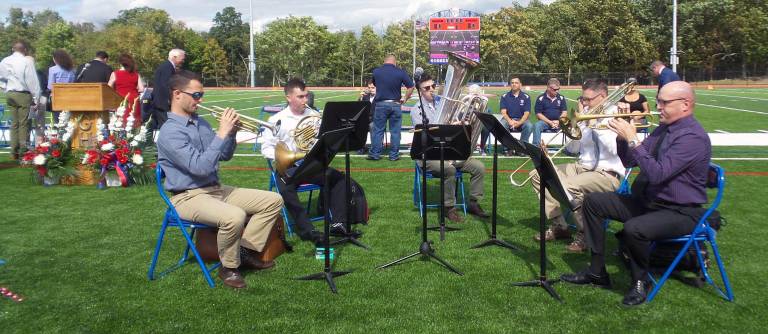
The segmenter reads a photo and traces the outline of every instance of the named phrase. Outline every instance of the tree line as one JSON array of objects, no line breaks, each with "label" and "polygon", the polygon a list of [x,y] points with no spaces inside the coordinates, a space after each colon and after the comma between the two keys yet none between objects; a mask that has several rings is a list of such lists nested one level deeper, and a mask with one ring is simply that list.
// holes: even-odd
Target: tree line
[{"label": "tree line", "polygon": [[[562,73],[566,80],[576,73],[601,74],[619,72],[641,77],[648,76],[647,66],[655,59],[668,60],[671,43],[672,3],[667,0],[560,0],[547,4],[534,0],[527,6],[514,4],[482,17],[481,44],[481,70],[475,74],[475,80],[503,81],[513,73]],[[8,49],[15,40],[25,40],[31,47],[39,69],[51,66],[51,53],[58,48],[68,50],[77,63],[87,62],[99,50],[106,50],[114,63],[121,52],[133,55],[143,78],[151,78],[155,67],[166,58],[170,48],[181,48],[187,51],[186,69],[201,73],[207,85],[228,86],[246,86],[248,82],[249,26],[235,7],[225,7],[215,15],[211,29],[206,32],[194,31],[162,10],[146,7],[121,10],[117,16],[98,29],[93,23],[74,23],[65,21],[57,12],[50,10],[33,12],[11,7],[5,23],[0,26],[0,46]],[[413,21],[405,20],[388,25],[378,34],[370,24],[357,31],[332,31],[308,17],[289,16],[268,23],[261,32],[254,35],[257,86],[277,86],[294,76],[303,77],[310,85],[329,86],[362,86],[387,53],[395,54],[401,67],[411,70]],[[712,73],[723,70],[740,71],[745,75],[767,75],[768,53],[768,2],[759,0],[679,0],[678,27],[680,59],[678,70]],[[427,29],[416,30],[417,42],[416,64],[435,74],[438,68],[428,64],[429,34]]]}]

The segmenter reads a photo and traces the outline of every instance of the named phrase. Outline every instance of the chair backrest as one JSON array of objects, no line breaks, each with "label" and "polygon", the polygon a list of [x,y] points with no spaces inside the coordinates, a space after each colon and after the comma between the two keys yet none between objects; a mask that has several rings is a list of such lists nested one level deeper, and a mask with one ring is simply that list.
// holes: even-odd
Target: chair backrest
[{"label": "chair backrest", "polygon": [[158,192],[169,210],[171,210],[172,214],[178,219],[178,214],[175,209],[175,208],[168,197],[164,189],[163,181],[165,174],[161,167],[159,162],[156,167],[156,185]]},{"label": "chair backrest", "polygon": [[630,168],[626,168],[624,177],[621,180],[619,188],[617,189],[617,193],[623,195],[631,195],[631,187],[629,181],[630,176],[632,171],[632,167],[628,167]]},{"label": "chair backrest", "polygon": [[717,209],[722,199],[724,191],[725,183],[725,173],[724,169],[720,166],[714,163],[710,163],[708,173],[707,182],[706,186],[709,188],[717,188],[717,193],[715,198],[710,205],[708,209],[702,217],[701,221],[705,222],[707,221],[706,219],[713,211]]}]

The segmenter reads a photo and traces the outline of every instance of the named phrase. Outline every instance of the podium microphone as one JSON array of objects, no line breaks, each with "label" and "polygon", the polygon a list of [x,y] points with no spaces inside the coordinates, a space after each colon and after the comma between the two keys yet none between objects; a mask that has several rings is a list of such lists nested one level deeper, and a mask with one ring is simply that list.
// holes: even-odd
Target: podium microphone
[{"label": "podium microphone", "polygon": [[76,81],[79,81],[82,77],[85,72],[90,66],[91,65],[90,63],[86,63],[76,79]]}]

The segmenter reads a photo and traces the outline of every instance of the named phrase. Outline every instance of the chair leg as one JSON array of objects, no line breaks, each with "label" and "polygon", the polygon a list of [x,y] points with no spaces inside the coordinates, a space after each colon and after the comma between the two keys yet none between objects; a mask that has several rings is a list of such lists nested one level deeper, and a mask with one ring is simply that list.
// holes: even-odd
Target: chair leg
[{"label": "chair leg", "polygon": [[693,242],[695,238],[691,237],[685,244],[674,260],[670,265],[663,275],[661,279],[656,282],[653,289],[649,294],[647,298],[646,303],[650,303],[661,288],[662,288],[666,281],[674,270]]},{"label": "chair leg", "polygon": [[[465,191],[463,180],[462,178],[457,178],[458,185],[459,186],[455,188],[461,193],[461,201],[464,214],[464,216],[467,216],[467,207]],[[456,195],[456,198],[458,198],[458,195]]]},{"label": "chair leg", "polygon": [[286,209],[284,205],[282,208],[282,213],[284,220],[285,225],[287,229],[288,235],[288,236],[292,236],[293,234],[293,232],[288,214]]},{"label": "chair leg", "polygon": [[734,300],[734,295],[723,263],[716,242],[715,237],[711,231],[708,237],[708,241],[710,242],[713,253],[714,256],[719,269],[725,290],[725,294],[719,287],[715,286],[720,293],[725,298],[732,303]]},{"label": "chair leg", "polygon": [[[186,240],[188,248],[190,247],[205,278],[210,288],[215,288],[215,283],[211,277],[210,272],[206,265],[199,254],[190,236],[190,233],[188,233],[183,225],[179,224],[179,227]],[[218,268],[218,266],[213,266],[211,270]]]},{"label": "chair leg", "polygon": [[163,241],[164,237],[168,224],[168,218],[166,217],[163,221],[159,235],[157,240],[156,245],[151,262],[148,272],[148,280],[154,280],[154,275],[159,255]]}]

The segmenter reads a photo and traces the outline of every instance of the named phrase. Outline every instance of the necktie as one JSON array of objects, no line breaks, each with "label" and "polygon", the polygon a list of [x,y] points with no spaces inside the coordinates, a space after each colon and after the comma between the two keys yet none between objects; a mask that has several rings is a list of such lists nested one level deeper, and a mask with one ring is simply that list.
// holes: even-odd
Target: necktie
[{"label": "necktie", "polygon": [[596,130],[592,129],[591,133],[592,135],[592,139],[595,144],[595,151],[596,149],[595,160],[593,166],[591,170],[592,171],[596,170],[597,167],[599,162],[600,156],[600,151],[599,138]]}]

